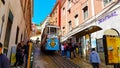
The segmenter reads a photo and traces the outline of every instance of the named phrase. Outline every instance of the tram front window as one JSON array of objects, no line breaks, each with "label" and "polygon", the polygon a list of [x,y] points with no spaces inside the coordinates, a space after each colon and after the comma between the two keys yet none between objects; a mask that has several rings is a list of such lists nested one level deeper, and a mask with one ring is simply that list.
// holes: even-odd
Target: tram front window
[{"label": "tram front window", "polygon": [[56,36],[57,33],[56,28],[50,28],[50,34],[55,34]]}]

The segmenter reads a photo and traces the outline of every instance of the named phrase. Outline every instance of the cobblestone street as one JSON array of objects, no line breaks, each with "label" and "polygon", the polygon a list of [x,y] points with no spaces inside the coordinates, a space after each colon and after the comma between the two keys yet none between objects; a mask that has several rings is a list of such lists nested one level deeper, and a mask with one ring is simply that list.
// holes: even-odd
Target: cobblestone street
[{"label": "cobblestone street", "polygon": [[34,68],[52,68],[50,67],[55,68],[57,67],[53,64],[53,63],[51,59],[50,60],[48,56],[41,55],[43,54],[41,53],[39,48],[35,48],[34,58],[33,67]]},{"label": "cobblestone street", "polygon": [[[46,56],[41,53],[39,48],[35,48],[34,53],[35,51],[34,56],[33,68],[57,68],[57,67],[53,61],[47,56]],[[92,68],[92,67],[89,62],[89,61],[84,60],[86,59],[80,58],[77,54],[77,57],[76,58],[68,59],[69,60],[80,66],[82,68]],[[113,66],[107,65],[106,65],[103,63],[101,63],[100,66],[100,68],[113,68]],[[66,59],[67,59],[67,58],[66,57]]]}]

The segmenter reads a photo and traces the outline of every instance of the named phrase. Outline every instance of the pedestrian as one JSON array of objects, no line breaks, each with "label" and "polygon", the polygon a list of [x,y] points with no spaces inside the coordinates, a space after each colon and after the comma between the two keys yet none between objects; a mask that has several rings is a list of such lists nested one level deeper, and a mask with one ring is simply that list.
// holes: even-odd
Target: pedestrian
[{"label": "pedestrian", "polygon": [[0,43],[0,68],[10,68],[10,66],[8,58],[2,53],[2,48],[3,46],[1,42]]},{"label": "pedestrian", "polygon": [[67,42],[65,42],[63,43],[64,47],[64,56],[67,57]]},{"label": "pedestrian", "polygon": [[37,38],[36,41],[36,47],[40,46],[39,45],[39,41],[40,43],[39,38]]},{"label": "pedestrian", "polygon": [[100,60],[99,55],[95,50],[95,48],[92,48],[92,50],[90,54],[90,63],[92,64],[93,68],[99,68]]},{"label": "pedestrian", "polygon": [[21,48],[21,43],[18,43],[16,51],[16,55],[15,58],[16,56],[16,61],[14,65],[14,67],[22,65],[21,64],[22,53]]},{"label": "pedestrian", "polygon": [[64,56],[64,45],[65,44],[61,43],[61,55]]},{"label": "pedestrian", "polygon": [[23,65],[24,63],[24,57],[25,53],[25,49],[24,45],[25,47],[24,41],[21,41],[21,55],[22,53],[20,61],[20,65]]},{"label": "pedestrian", "polygon": [[73,45],[73,54],[75,58],[76,56],[76,46],[77,46],[75,42]]},{"label": "pedestrian", "polygon": [[68,42],[70,53],[70,58],[72,58],[73,48],[71,41],[69,44]]},{"label": "pedestrian", "polygon": [[27,68],[28,59],[29,51],[29,45],[30,41],[27,41],[27,43],[24,47],[25,51],[24,50],[25,60],[25,68]]},{"label": "pedestrian", "polygon": [[81,57],[82,59],[82,47],[81,43],[78,43],[78,46],[79,54]]},{"label": "pedestrian", "polygon": [[67,43],[66,50],[66,54],[67,58],[71,58],[70,49],[70,43]]}]

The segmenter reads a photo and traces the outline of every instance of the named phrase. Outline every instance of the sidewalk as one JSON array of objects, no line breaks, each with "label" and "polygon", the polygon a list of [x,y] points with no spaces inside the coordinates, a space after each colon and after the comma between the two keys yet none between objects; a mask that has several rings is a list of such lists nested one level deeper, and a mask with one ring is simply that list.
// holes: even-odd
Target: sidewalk
[{"label": "sidewalk", "polygon": [[[47,56],[41,54],[41,53],[39,48],[35,48],[34,57],[33,68],[57,68],[53,61]],[[82,68],[92,68],[92,66],[89,62],[89,60],[87,60],[84,58],[80,58],[80,57],[77,53],[77,55],[74,59],[73,55],[71,59],[69,59],[69,60],[80,66]],[[100,67],[101,68],[113,68],[113,66],[107,65],[106,66],[104,62],[101,62]]]},{"label": "sidewalk", "polygon": [[[74,59],[74,57],[71,59],[69,60],[75,63],[81,67],[82,68],[92,68],[92,66],[89,62],[89,60],[87,60],[84,58],[79,58],[81,57],[77,55]],[[111,65],[106,65],[104,64],[106,63],[102,62],[101,61],[100,68],[115,68]]]}]

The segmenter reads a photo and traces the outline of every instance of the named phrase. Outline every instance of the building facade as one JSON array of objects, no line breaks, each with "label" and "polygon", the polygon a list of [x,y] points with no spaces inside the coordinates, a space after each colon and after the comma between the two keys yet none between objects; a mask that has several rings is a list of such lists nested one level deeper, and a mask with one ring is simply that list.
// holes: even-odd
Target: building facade
[{"label": "building facade", "polygon": [[32,7],[32,0],[25,0],[27,2],[23,2],[24,0],[1,0],[0,3],[0,43],[1,41],[4,46],[4,50],[3,48],[4,55],[5,53],[10,60],[11,52],[11,50],[13,46],[15,46],[21,41],[25,41],[29,40],[31,29],[31,25],[32,9],[31,5]]},{"label": "building facade", "polygon": [[119,16],[120,10],[119,12],[120,6],[120,1],[118,0],[63,0],[61,4],[61,31],[62,33],[61,42],[63,42],[69,39],[71,39],[73,43],[76,42],[80,42],[82,47],[83,55],[83,56],[87,56],[90,51],[88,50],[92,48],[97,48],[98,51],[103,51],[103,46],[102,41],[103,35],[115,35],[117,34],[113,31],[111,30],[114,30],[118,32],[118,34],[120,33],[119,24],[120,26],[119,20],[120,20],[119,18],[120,14]]},{"label": "building facade", "polygon": [[[50,21],[50,16],[47,16],[45,20],[41,23],[41,37],[43,34],[44,30],[47,24],[48,25]],[[40,38],[40,42],[42,39],[43,38]]]},{"label": "building facade", "polygon": [[58,6],[58,2],[56,2],[56,3],[52,10],[50,14],[50,23],[48,24],[53,25],[59,26],[58,25],[58,21],[59,23],[58,18],[59,20],[58,15],[58,11],[59,13],[58,9],[59,7]]}]

